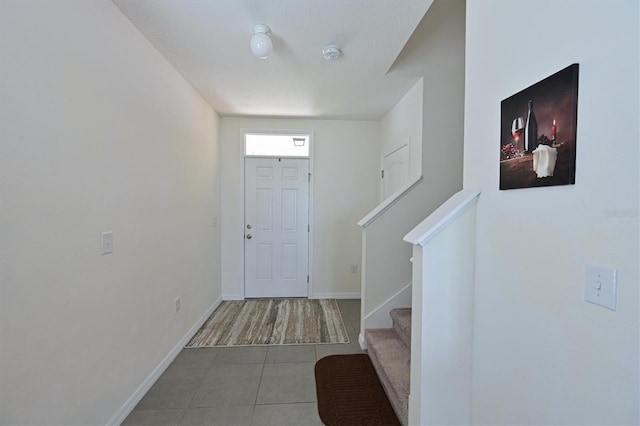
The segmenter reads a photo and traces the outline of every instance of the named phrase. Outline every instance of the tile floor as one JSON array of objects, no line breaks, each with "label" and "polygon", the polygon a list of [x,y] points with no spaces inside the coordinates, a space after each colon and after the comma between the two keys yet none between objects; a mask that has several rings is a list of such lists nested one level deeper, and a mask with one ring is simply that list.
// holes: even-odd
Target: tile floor
[{"label": "tile floor", "polygon": [[360,300],[337,300],[350,340],[349,344],[298,345],[184,349],[162,375],[125,420],[122,425],[322,425],[317,413],[314,371],[315,362],[326,355],[362,352],[358,343],[360,315]]}]

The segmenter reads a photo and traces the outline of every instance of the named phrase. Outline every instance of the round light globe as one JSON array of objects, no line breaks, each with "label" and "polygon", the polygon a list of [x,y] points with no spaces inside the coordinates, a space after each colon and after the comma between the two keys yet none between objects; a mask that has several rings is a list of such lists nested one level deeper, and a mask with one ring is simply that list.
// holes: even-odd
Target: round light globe
[{"label": "round light globe", "polygon": [[250,45],[252,52],[257,58],[262,59],[266,59],[272,51],[272,40],[267,34],[263,33],[256,33],[251,37]]}]

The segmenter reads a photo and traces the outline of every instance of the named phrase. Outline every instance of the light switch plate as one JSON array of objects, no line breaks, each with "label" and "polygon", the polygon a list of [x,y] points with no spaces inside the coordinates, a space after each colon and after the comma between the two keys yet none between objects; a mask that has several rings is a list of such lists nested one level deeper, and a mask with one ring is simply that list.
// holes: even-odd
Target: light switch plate
[{"label": "light switch plate", "polygon": [[101,254],[103,255],[108,254],[113,252],[113,232],[111,231],[101,232]]},{"label": "light switch plate", "polygon": [[585,300],[590,302],[607,308],[614,311],[616,310],[617,288],[617,271],[616,269],[595,265],[587,265],[586,273],[585,294]]}]

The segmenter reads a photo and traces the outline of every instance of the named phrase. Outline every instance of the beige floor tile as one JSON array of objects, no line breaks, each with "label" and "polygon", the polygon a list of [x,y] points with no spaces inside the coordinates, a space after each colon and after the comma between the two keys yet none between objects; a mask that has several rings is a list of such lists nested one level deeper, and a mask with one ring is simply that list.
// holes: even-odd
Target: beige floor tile
[{"label": "beige floor tile", "polygon": [[197,367],[208,368],[213,362],[218,352],[218,348],[184,348],[171,364],[173,366],[178,366]]},{"label": "beige floor tile", "polygon": [[181,409],[173,409],[171,410],[134,410],[125,420],[122,424],[124,426],[133,426],[137,425],[144,426],[154,426],[175,425],[179,423],[185,410]]},{"label": "beige floor tile", "polygon": [[358,343],[360,312],[360,299],[354,300],[337,300],[350,340],[350,344],[293,345],[282,345],[243,347],[184,348],[172,363],[142,399],[126,420],[124,424],[203,424],[248,424],[283,425],[321,424],[317,414],[314,369],[315,360],[334,354],[362,353]]},{"label": "beige floor tile", "polygon": [[317,403],[298,403],[294,404],[283,404],[261,405],[256,405],[254,411],[252,425],[276,426],[301,426],[314,425],[321,426],[322,423],[318,415],[317,407]]},{"label": "beige floor tile", "polygon": [[266,359],[266,363],[286,363],[309,362],[315,362],[315,345],[279,345],[277,346],[269,346]]},{"label": "beige floor tile", "polygon": [[194,408],[186,410],[181,421],[180,425],[190,425],[233,426],[246,426],[251,425],[251,421],[253,413],[253,406],[222,406],[220,407],[198,408]]},{"label": "beige floor tile", "polygon": [[296,403],[299,402],[312,402],[316,401],[315,381],[314,370],[315,362],[308,363],[293,363],[265,364],[256,404]]},{"label": "beige floor tile", "polygon": [[316,359],[318,360],[324,357],[329,355],[346,354],[363,353],[363,352],[356,338],[352,338],[350,344],[330,344],[316,345]]},{"label": "beige floor tile", "polygon": [[255,404],[262,374],[263,364],[230,364],[228,365],[214,365],[207,375],[203,380],[199,388],[191,401],[190,407],[204,407],[227,406],[250,405]]},{"label": "beige floor tile", "polygon": [[214,360],[214,364],[241,364],[264,363],[268,348],[267,346],[249,346],[245,347],[224,347],[218,348],[219,350]]},{"label": "beige floor tile", "polygon": [[140,401],[136,407],[137,410],[162,410],[182,408],[187,408],[188,405],[198,388],[198,384],[159,385],[155,384]]}]

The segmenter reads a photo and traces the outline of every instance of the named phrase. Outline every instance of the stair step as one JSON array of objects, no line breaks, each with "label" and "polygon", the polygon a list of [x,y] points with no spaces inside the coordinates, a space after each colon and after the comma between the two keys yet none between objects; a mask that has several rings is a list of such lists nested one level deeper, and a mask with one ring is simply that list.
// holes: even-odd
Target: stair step
[{"label": "stair step", "polygon": [[405,344],[410,348],[411,344],[411,308],[400,308],[391,310],[390,315],[393,321],[393,325],[394,329],[398,334]]},{"label": "stair step", "polygon": [[410,387],[410,349],[399,336],[394,329],[367,329],[365,335],[368,345],[368,353],[395,412],[402,426],[408,424],[408,399]]}]

